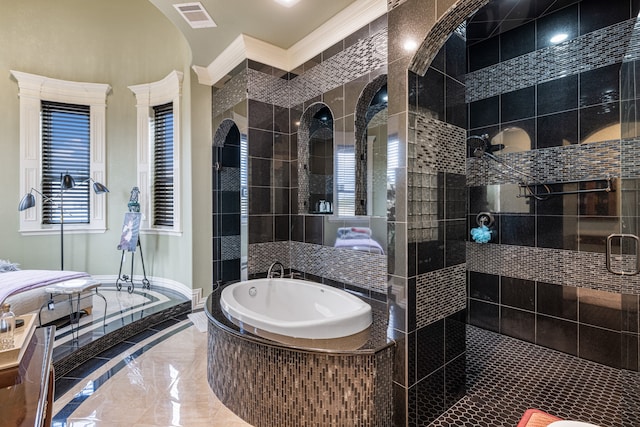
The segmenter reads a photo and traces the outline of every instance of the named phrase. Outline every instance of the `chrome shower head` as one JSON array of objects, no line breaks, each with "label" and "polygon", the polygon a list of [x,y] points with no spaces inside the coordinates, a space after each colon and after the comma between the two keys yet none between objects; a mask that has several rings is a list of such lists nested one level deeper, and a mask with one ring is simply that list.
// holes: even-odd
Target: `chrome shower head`
[{"label": "chrome shower head", "polygon": [[484,134],[482,135],[472,135],[467,138],[467,143],[474,157],[482,158],[484,154],[488,151],[487,149],[489,145],[489,134]]}]

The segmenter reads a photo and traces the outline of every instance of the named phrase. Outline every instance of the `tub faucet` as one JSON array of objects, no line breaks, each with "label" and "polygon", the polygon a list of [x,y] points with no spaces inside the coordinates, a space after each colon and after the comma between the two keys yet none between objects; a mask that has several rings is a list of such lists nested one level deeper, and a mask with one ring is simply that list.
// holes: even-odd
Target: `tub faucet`
[{"label": "tub faucet", "polygon": [[274,278],[274,270],[273,272],[274,267],[279,267],[280,269],[280,275],[276,277],[278,277],[283,278],[285,273],[283,264],[278,261],[274,261],[270,266],[267,273],[267,278]]}]

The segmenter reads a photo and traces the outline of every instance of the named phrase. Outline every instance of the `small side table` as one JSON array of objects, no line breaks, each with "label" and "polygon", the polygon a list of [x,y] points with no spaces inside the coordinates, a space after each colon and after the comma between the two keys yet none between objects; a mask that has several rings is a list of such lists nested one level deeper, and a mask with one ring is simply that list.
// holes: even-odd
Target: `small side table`
[{"label": "small side table", "polygon": [[[54,284],[49,286],[43,290],[50,295],[49,301],[40,307],[38,320],[41,326],[41,312],[44,307],[54,303],[55,296],[60,295],[67,295],[69,300],[70,310],[69,316],[72,339],[78,339],[80,314],[79,309],[81,300],[96,295],[102,298],[105,304],[103,320],[103,327],[106,326],[107,303],[106,298],[102,294],[98,292],[98,288],[102,283],[88,279],[73,279]],[[84,292],[93,290],[96,292],[82,295]],[[74,328],[75,322],[79,325]],[[74,307],[74,299],[75,301],[75,310]]]}]

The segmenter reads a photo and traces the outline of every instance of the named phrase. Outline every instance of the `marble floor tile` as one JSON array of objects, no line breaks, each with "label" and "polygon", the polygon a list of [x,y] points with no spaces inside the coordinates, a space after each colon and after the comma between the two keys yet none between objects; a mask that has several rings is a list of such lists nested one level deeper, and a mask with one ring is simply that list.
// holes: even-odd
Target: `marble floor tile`
[{"label": "marble floor tile", "polygon": [[54,414],[66,414],[65,420],[59,415],[54,416],[54,427],[71,426],[141,426],[186,426],[193,427],[206,426],[251,427],[225,407],[212,392],[207,382],[206,365],[207,334],[198,331],[188,319],[172,327],[166,329],[127,349],[104,365],[94,371],[54,402]]}]

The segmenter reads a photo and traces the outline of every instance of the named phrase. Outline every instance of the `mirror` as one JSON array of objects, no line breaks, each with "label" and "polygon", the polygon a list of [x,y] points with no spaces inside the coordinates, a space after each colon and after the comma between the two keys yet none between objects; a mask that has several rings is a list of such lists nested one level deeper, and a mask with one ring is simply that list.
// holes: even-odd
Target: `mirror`
[{"label": "mirror", "polygon": [[385,84],[378,92],[372,101],[367,114],[373,114],[367,126],[366,141],[366,165],[362,165],[366,170],[366,188],[370,190],[363,193],[367,195],[366,202],[366,211],[362,212],[355,212],[358,214],[380,217],[386,217],[387,213],[387,153],[388,149],[387,134],[387,88]]},{"label": "mirror", "polygon": [[388,102],[387,89],[387,75],[381,75],[372,81],[364,88],[356,106],[355,119],[355,189],[353,205],[353,212],[345,212],[345,215],[362,215],[384,217],[388,216],[386,203],[387,195],[387,109]]},{"label": "mirror", "polygon": [[323,103],[315,103],[308,107],[302,115],[298,132],[298,171],[299,189],[298,212],[302,214],[318,214],[329,215],[333,213],[334,198],[333,193],[333,135],[334,131],[333,114],[327,105]]},{"label": "mirror", "polygon": [[327,106],[323,106],[312,116],[310,125],[308,170],[309,174],[309,205],[310,213],[317,214],[333,214],[333,118],[331,112]]},{"label": "mirror", "polygon": [[241,154],[247,151],[247,133],[241,131],[236,121],[229,119],[224,119],[215,132],[212,157],[213,163],[213,226],[214,230],[213,249],[215,257],[213,261],[213,277],[214,283],[220,283],[247,279],[246,265],[248,244],[247,237],[247,158]]}]

